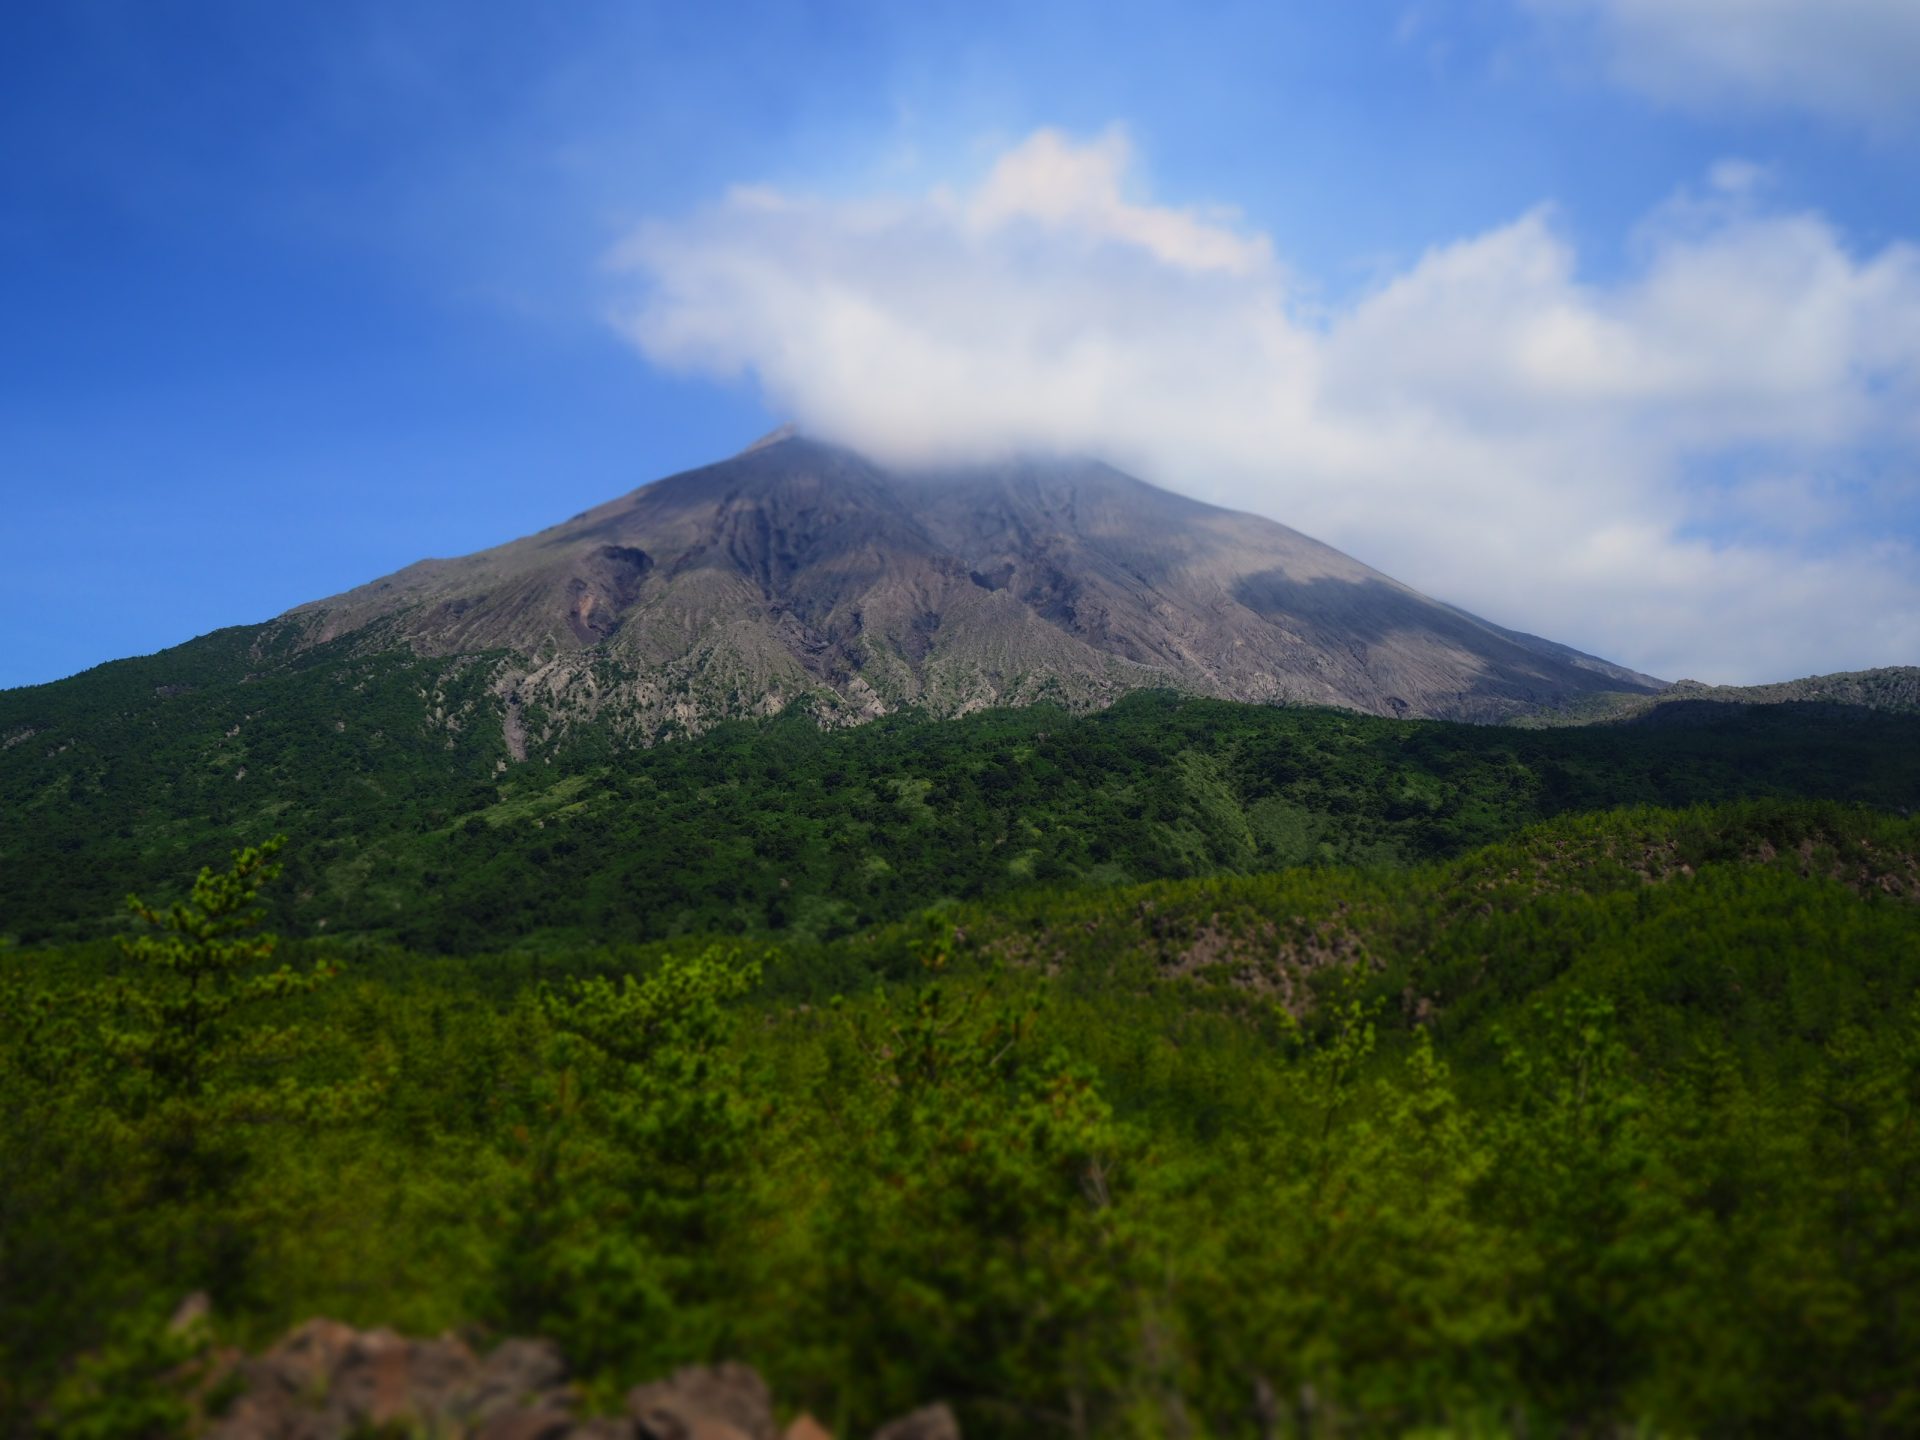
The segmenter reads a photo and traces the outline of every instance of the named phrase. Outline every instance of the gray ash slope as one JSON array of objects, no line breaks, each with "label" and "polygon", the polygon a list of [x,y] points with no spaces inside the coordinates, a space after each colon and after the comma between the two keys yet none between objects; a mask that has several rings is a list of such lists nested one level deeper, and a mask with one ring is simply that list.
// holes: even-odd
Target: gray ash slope
[{"label": "gray ash slope", "polygon": [[489,656],[515,752],[592,724],[625,741],[700,730],[721,719],[772,713],[804,699],[828,723],[852,723],[910,705],[939,716],[1046,699],[1083,709],[1150,686],[1242,701],[1336,705],[1371,713],[1499,722],[1609,692],[1656,693],[1663,682],[1551,642],[1505,629],[1430,598],[1284,525],[1180,497],[1093,461],[1032,459],[922,473],[890,472],[841,447],[779,435],[728,460],[657,481],[536,535],[461,559],[424,561],[376,582],[288,613],[304,644],[332,642],[450,657]]}]

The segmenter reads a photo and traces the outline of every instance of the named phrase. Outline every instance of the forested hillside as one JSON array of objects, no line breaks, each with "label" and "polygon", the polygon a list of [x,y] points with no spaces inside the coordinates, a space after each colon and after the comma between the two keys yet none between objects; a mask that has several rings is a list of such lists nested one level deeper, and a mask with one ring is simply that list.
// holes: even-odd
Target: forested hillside
[{"label": "forested hillside", "polygon": [[1460,854],[1550,816],[1631,804],[1685,805],[1760,796],[1846,799],[1898,812],[1920,804],[1920,718],[1817,704],[1727,709],[1690,724],[1525,731],[1142,694],[1090,715],[1037,706],[938,722],[899,714],[853,729],[822,729],[804,709],[642,749],[615,750],[594,734],[523,764],[509,762],[483,675],[409,657],[311,651],[280,667],[262,652],[291,643],[271,630],[226,632],[165,656],[119,663],[60,686],[0,696],[0,799],[11,822],[0,840],[0,934],[28,944],[104,933],[129,886],[158,886],[242,841],[285,832],[294,842],[273,919],[290,934],[362,934],[441,952],[647,940],[686,933],[842,935],[944,903],[1006,895],[1034,885],[1109,886],[1162,878],[1332,865],[1394,868]]},{"label": "forested hillside", "polygon": [[248,923],[255,887],[285,885],[260,853],[150,916],[144,944],[9,952],[0,967],[0,1373],[11,1424],[86,1435],[173,1433],[221,1399],[189,1394],[195,1339],[160,1329],[181,1294],[208,1289],[216,1339],[258,1346],[311,1313],[425,1333],[549,1335],[583,1368],[591,1404],[689,1359],[742,1358],[843,1435],[937,1397],[956,1406],[969,1436],[1373,1434],[1909,1435],[1920,1411],[1920,821],[1844,805],[1773,802],[1563,818],[1450,860],[1406,869],[1326,867],[960,903],[843,940],[669,941],[642,947],[445,957],[307,942],[272,949]]},{"label": "forested hillside", "polygon": [[[627,750],[591,734],[516,762],[484,669],[325,648],[287,655],[268,626],[0,700],[0,1014],[0,1409],[11,1432],[141,1437],[192,1432],[231,1394],[190,1384],[201,1345],[262,1346],[307,1316],[485,1340],[544,1335],[572,1357],[589,1410],[690,1360],[741,1360],[848,1437],[933,1399],[955,1405],[969,1436],[1742,1434],[1899,1436],[1920,1423],[1920,868],[1920,718],[1828,703],[1696,707],[1678,721],[1522,731],[1140,693],[1089,715],[1044,706],[825,729],[805,710]],[[212,1328],[171,1336],[164,1317],[191,1290],[212,1297]],[[167,905],[200,865],[273,841]]]}]

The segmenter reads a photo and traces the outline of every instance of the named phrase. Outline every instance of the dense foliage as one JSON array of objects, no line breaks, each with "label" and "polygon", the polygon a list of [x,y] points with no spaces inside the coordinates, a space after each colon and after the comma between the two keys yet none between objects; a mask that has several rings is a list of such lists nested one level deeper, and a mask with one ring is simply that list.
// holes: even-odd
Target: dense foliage
[{"label": "dense foliage", "polygon": [[[463,1324],[560,1340],[601,1397],[690,1358],[742,1357],[846,1433],[934,1396],[954,1401],[973,1435],[1190,1436],[1403,1433],[1910,1434],[1920,1420],[1920,820],[1920,719],[1819,705],[1682,708],[1635,725],[1507,731],[1142,695],[1090,716],[1037,707],[935,723],[907,715],[836,733],[799,714],[617,754],[585,734],[519,763],[507,755],[487,664],[290,648],[269,625],[0,699],[0,1411],[7,1429],[96,1436],[166,1434],[188,1423],[195,1354],[210,1340],[255,1345],[314,1312],[423,1333]],[[174,904],[118,903],[128,885],[152,895],[237,840],[253,842]],[[213,1334],[164,1328],[174,1302],[196,1288],[213,1295]]]},{"label": "dense foliage", "polygon": [[[872,933],[452,958],[296,941],[269,951],[255,897],[277,857],[250,851],[176,907],[142,907],[149,940],[0,955],[0,1400],[14,1425],[71,1433],[154,1433],[185,1413],[163,1381],[184,1358],[156,1322],[186,1290],[209,1288],[221,1338],[255,1344],[312,1312],[426,1332],[469,1321],[560,1336],[606,1390],[686,1358],[735,1355],[848,1431],[935,1395],[957,1403],[970,1435],[1599,1434],[1906,1435],[1920,1418],[1920,822],[1833,804],[1774,802],[1564,818],[1433,864],[1167,880],[926,907]],[[1354,759],[1283,782],[1365,797],[1373,751],[1402,755],[1406,815],[1355,809],[1331,845],[1402,860],[1458,847],[1495,772],[1533,789],[1515,740],[1329,719],[1326,730],[1162,705],[1171,753],[1204,757],[1239,811],[1155,796],[1147,763],[1132,772],[1138,826],[1227,846],[1253,774],[1276,775],[1296,744]],[[1143,745],[1137,712],[1120,712],[1055,761],[1059,719],[988,717],[970,732],[876,731],[939,778],[1006,744],[1005,785],[1038,804],[1071,791],[1030,777]],[[798,731],[724,736],[672,763],[737,767],[748,790],[761,747],[827,759],[849,753]],[[796,795],[878,794],[879,761],[859,775],[796,781]],[[1577,792],[1606,748],[1551,751]]]},{"label": "dense foliage", "polygon": [[1697,723],[1523,731],[1139,694],[1092,716],[1038,707],[936,723],[905,714],[847,731],[823,731],[804,713],[623,753],[597,748],[591,732],[520,764],[508,761],[486,665],[320,647],[295,653],[274,627],[222,632],[158,656],[108,665],[61,684],[0,694],[0,936],[35,945],[101,934],[124,888],[161,886],[239,839],[295,836],[272,919],[290,935],[357,933],[438,953],[765,932],[833,939],[934,905],[1011,895],[1037,885],[1099,886],[1300,866],[1403,867],[1459,855],[1553,816],[1633,804],[1681,806],[1763,796],[1852,800],[1895,811],[1920,806],[1920,718],[1789,704],[1741,712],[1711,705]]}]

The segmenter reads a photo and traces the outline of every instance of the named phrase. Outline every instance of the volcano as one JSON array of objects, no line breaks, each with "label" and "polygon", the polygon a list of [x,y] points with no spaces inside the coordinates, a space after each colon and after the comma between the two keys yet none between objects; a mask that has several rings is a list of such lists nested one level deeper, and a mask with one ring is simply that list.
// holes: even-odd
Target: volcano
[{"label": "volcano", "polygon": [[1181,497],[1093,460],[1036,458],[912,471],[885,468],[847,449],[781,431],[730,459],[656,481],[540,533],[460,559],[431,560],[287,614],[303,645],[402,646],[422,655],[491,657],[513,750],[589,723],[641,740],[807,703],[828,723],[852,723],[910,706],[939,716],[1045,700],[1087,709],[1144,687],[1256,702],[1341,706],[1376,714],[1495,722],[1566,705],[1600,692],[1656,693],[1664,682],[1438,602],[1285,525]]}]

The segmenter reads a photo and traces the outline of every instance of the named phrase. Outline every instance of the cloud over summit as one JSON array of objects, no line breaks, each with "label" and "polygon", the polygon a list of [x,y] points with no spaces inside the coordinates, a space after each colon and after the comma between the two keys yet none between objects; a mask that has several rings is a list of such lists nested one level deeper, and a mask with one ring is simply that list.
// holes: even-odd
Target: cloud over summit
[{"label": "cloud over summit", "polygon": [[1045,129],[1005,151],[974,185],[850,200],[738,189],[706,212],[642,227],[617,256],[641,284],[619,325],[651,361],[673,369],[754,377],[772,405],[814,431],[899,462],[1022,448],[1096,451],[1159,483],[1284,520],[1447,600],[1658,673],[1734,681],[1920,659],[1920,556],[1881,535],[1876,515],[1920,496],[1920,252],[1904,242],[1858,254],[1823,216],[1767,210],[1763,173],[1733,162],[1644,220],[1627,275],[1595,282],[1545,206],[1436,247],[1353,303],[1326,312],[1298,289],[1266,238],[1230,212],[1161,204],[1141,192],[1122,131],[1081,142]]}]

